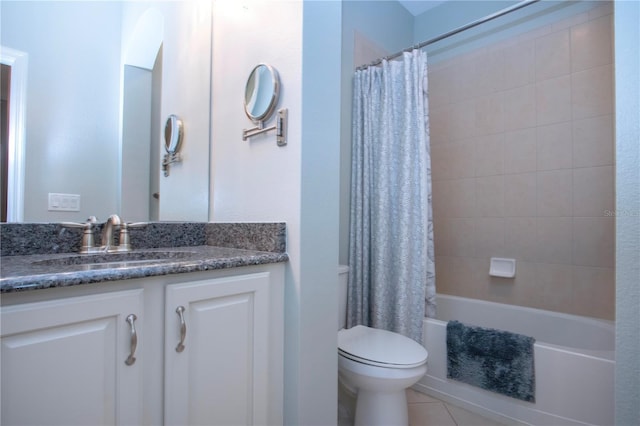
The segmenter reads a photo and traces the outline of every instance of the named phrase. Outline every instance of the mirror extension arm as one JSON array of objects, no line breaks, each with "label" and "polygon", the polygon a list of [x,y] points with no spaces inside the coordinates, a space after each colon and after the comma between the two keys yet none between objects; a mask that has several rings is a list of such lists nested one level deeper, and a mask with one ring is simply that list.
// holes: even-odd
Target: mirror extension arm
[{"label": "mirror extension arm", "polygon": [[284,108],[277,111],[276,124],[272,126],[267,128],[263,128],[263,123],[258,121],[258,126],[250,129],[244,129],[242,138],[244,142],[249,138],[272,130],[276,131],[277,146],[284,146],[288,143],[286,137],[287,129],[288,110]]}]

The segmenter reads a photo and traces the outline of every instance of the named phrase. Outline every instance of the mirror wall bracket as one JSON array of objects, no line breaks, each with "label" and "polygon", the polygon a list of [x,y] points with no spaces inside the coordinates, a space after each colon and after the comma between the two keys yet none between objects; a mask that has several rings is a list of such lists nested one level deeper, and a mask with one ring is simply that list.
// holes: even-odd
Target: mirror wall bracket
[{"label": "mirror wall bracket", "polygon": [[171,153],[173,154],[166,153],[163,157],[162,165],[162,169],[165,177],[169,176],[169,165],[173,163],[180,162],[182,161],[181,155],[178,153]]},{"label": "mirror wall bracket", "polygon": [[287,143],[287,131],[288,109],[284,108],[277,111],[276,122],[273,126],[266,128],[263,127],[263,122],[259,121],[256,127],[248,129],[244,129],[242,138],[244,142],[249,138],[272,130],[276,131],[277,146],[285,146]]},{"label": "mirror wall bracket", "polygon": [[166,153],[163,157],[162,168],[165,177],[169,176],[169,165],[183,160],[179,152],[184,136],[184,126],[182,120],[174,114],[171,114],[167,119],[165,126],[165,131],[164,135],[165,139],[165,149]]}]

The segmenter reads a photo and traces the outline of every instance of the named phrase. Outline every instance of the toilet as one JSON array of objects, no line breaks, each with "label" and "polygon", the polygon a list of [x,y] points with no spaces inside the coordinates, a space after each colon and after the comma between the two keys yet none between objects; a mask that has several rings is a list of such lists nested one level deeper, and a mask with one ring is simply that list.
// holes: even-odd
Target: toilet
[{"label": "toilet", "polygon": [[346,308],[348,275],[349,267],[343,265],[339,266],[339,311],[338,336],[338,367],[339,379],[346,388],[356,393],[355,426],[396,425],[408,425],[408,410],[405,390],[423,377],[427,370],[427,351],[423,346],[408,337],[392,332],[359,325],[346,330]]}]

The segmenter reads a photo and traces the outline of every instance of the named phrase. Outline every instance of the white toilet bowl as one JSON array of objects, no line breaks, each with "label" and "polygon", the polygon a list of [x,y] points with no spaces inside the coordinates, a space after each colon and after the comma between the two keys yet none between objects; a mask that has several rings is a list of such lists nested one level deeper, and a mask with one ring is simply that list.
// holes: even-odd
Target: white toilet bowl
[{"label": "white toilet bowl", "polygon": [[400,334],[359,325],[350,329],[343,329],[338,332],[339,378],[347,387],[357,391],[355,425],[372,426],[407,425],[409,420],[405,390],[423,377],[427,370],[427,352],[425,348],[411,339]]}]

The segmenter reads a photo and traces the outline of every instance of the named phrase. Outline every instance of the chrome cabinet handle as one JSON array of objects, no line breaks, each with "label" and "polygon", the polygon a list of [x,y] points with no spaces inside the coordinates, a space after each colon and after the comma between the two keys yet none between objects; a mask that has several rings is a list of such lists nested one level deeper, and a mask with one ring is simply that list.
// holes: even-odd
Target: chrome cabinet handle
[{"label": "chrome cabinet handle", "polygon": [[127,322],[130,326],[130,353],[125,362],[126,365],[130,366],[134,364],[136,360],[135,355],[134,357],[137,346],[137,334],[134,323],[137,318],[135,314],[131,314],[126,317]]},{"label": "chrome cabinet handle", "polygon": [[175,349],[177,353],[181,353],[185,348],[184,342],[186,337],[186,325],[184,317],[184,313],[185,309],[183,306],[177,306],[176,311],[180,319],[180,340],[178,344]]}]

